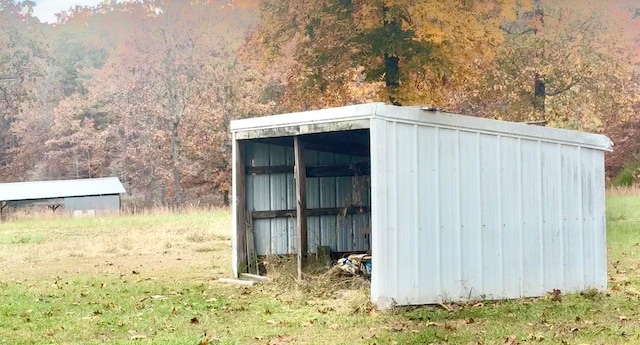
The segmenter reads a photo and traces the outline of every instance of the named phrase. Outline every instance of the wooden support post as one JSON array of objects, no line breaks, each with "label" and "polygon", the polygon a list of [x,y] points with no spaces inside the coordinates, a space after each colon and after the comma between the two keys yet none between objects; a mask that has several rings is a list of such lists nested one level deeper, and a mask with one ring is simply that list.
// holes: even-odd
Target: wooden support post
[{"label": "wooden support post", "polygon": [[245,161],[244,142],[235,139],[233,145],[235,161],[235,169],[233,177],[235,181],[235,193],[234,197],[236,201],[234,206],[236,211],[236,229],[237,249],[237,265],[238,273],[246,273],[248,261],[247,256],[247,246],[246,235],[247,221],[246,200]]},{"label": "wooden support post", "polygon": [[308,251],[307,248],[307,229],[306,206],[306,171],[304,159],[304,145],[301,141],[299,136],[294,136],[294,156],[295,170],[296,192],[296,197],[297,205],[296,209],[297,225],[297,269],[298,279],[302,280],[302,267],[305,262]]},{"label": "wooden support post", "polygon": [[253,217],[251,212],[247,212],[246,227],[246,236],[247,260],[247,269],[248,273],[253,274],[259,274],[259,270],[257,257],[255,249],[255,242],[253,224]]},{"label": "wooden support post", "polygon": [[4,220],[4,216],[3,211],[8,204],[6,201],[2,201],[1,203],[0,201],[0,222]]}]

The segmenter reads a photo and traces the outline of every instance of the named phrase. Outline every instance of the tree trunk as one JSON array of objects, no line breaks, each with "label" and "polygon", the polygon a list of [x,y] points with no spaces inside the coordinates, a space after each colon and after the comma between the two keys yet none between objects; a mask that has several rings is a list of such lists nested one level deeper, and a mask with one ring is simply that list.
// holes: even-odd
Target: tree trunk
[{"label": "tree trunk", "polygon": [[175,207],[181,207],[183,202],[182,197],[181,181],[180,160],[180,143],[178,135],[178,128],[179,122],[174,122],[171,133],[171,143],[172,165],[173,185],[174,195],[173,202]]},{"label": "tree trunk", "polygon": [[[397,52],[392,52],[388,51],[384,53],[384,57],[385,85],[389,96],[389,101],[394,105],[401,105],[397,98],[397,91],[400,84],[400,69],[399,65],[400,59],[397,55]],[[402,31],[401,22],[396,18],[388,18],[388,14],[390,9],[388,5],[383,5],[382,9],[383,15],[383,25],[385,28],[385,32],[389,35],[388,39],[393,39],[400,35]]]}]

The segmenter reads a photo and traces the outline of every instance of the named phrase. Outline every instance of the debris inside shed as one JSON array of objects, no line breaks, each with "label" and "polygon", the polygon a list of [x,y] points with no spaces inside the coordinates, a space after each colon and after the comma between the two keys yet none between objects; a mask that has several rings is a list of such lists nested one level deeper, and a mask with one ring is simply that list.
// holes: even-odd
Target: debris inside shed
[{"label": "debris inside shed", "polygon": [[332,270],[341,273],[345,273],[353,275],[357,275],[370,276],[372,267],[372,256],[369,254],[352,254],[345,257],[338,259],[336,264]]}]

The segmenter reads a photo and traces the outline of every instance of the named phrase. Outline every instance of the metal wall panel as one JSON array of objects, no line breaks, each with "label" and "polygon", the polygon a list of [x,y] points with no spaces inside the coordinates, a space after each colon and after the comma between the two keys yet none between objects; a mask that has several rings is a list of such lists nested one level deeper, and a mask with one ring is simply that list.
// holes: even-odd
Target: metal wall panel
[{"label": "metal wall panel", "polygon": [[604,211],[604,152],[597,149],[533,138],[396,121],[389,119],[374,119],[371,126],[372,150],[372,249],[374,260],[372,282],[372,301],[381,307],[408,304],[424,304],[456,300],[540,296],[556,288],[565,291],[579,291],[586,288],[606,288],[606,253]]},{"label": "metal wall panel", "polygon": [[72,197],[64,198],[64,209],[72,214],[77,210],[83,211],[90,210],[94,210],[98,213],[103,212],[118,212],[120,209],[120,195],[114,195],[90,196]]},{"label": "metal wall panel", "polygon": [[481,174],[480,165],[480,150],[479,141],[481,136],[477,133],[459,131],[458,135],[459,149],[459,162],[460,176],[466,176],[459,179],[460,205],[460,230],[461,262],[461,284],[462,294],[474,298],[480,298],[483,284],[482,277],[482,261],[477,259],[482,257],[482,234],[481,219],[480,207],[482,200],[479,187]]},{"label": "metal wall panel", "polygon": [[[370,213],[356,215],[308,217],[308,248],[311,253],[316,253],[318,246],[329,246],[334,251],[362,251],[370,249]],[[349,204],[370,206],[370,179],[366,177],[322,177],[320,178],[307,178],[307,208],[345,207]],[[259,211],[296,209],[294,175],[290,173],[273,174],[246,175],[247,207],[249,211]],[[296,254],[296,217],[285,217],[272,219],[257,219],[253,221],[257,255],[286,254]],[[283,146],[246,141],[245,164],[250,167],[294,165],[293,148]],[[364,159],[360,157],[310,150],[305,150],[305,163],[309,166],[350,164]]]},{"label": "metal wall panel", "polygon": [[549,289],[550,286],[561,287],[563,283],[563,273],[564,271],[562,263],[563,254],[562,217],[562,193],[559,192],[562,190],[561,161],[561,145],[553,143],[541,143],[542,157],[542,198],[541,202],[543,210],[542,214],[543,228],[543,236],[541,244],[543,248],[543,287]]},{"label": "metal wall panel", "polygon": [[[478,186],[481,199],[480,212],[481,216],[480,231],[481,235],[482,253],[479,259],[482,263],[481,274],[482,278],[482,289],[480,293],[488,298],[497,297],[492,295],[502,293],[503,280],[502,254],[501,209],[497,206],[501,204],[501,193],[500,144],[498,137],[481,134],[479,139],[481,172]],[[492,271],[492,275],[482,274],[488,271]]]},{"label": "metal wall panel", "polygon": [[521,140],[521,169],[522,173],[521,180],[522,204],[522,239],[523,243],[532,244],[523,246],[523,283],[522,294],[528,296],[534,295],[540,291],[545,291],[544,282],[544,269],[543,262],[544,254],[542,245],[534,245],[543,243],[543,226],[544,224],[542,214],[542,181],[543,173],[542,168],[541,143],[536,141]]},{"label": "metal wall panel", "polygon": [[498,244],[502,249],[502,291],[496,294],[501,297],[513,298],[520,297],[523,280],[523,263],[522,220],[522,213],[521,174],[521,158],[520,139],[509,137],[498,137],[500,158],[500,180],[496,182],[500,183],[500,210],[501,218],[499,231],[502,235],[502,242]]}]

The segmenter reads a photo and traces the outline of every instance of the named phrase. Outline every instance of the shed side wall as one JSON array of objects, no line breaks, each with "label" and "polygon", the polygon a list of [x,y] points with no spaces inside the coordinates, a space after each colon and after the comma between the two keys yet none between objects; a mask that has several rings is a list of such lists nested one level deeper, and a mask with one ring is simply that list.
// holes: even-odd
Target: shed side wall
[{"label": "shed side wall", "polygon": [[515,137],[375,119],[371,127],[372,166],[373,258],[372,301],[380,306],[435,303],[444,301],[493,298],[513,298],[542,295],[551,290],[578,291],[587,288],[606,289],[606,259],[604,209],[604,152],[588,148]]},{"label": "shed side wall", "polygon": [[71,197],[65,198],[65,209],[72,214],[76,211],[81,211],[94,210],[97,212],[118,212],[120,209],[120,198],[118,194],[114,195],[91,196],[77,197]]}]

